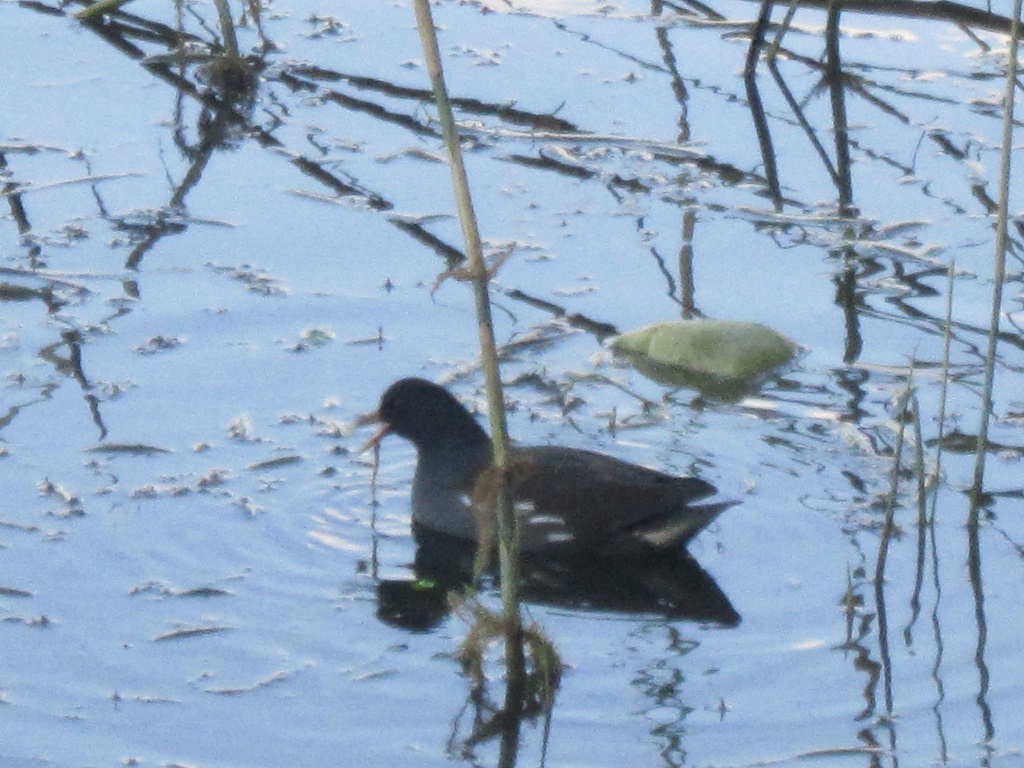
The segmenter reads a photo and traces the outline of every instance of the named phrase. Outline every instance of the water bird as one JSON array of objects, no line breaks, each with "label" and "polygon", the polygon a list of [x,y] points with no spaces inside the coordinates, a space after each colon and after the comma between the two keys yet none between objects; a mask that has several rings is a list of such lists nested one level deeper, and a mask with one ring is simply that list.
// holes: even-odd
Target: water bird
[{"label": "water bird", "polygon": [[[509,461],[508,481],[517,521],[520,551],[526,554],[579,554],[601,556],[627,556],[680,550],[734,501],[716,500],[717,488],[699,477],[676,477],[590,450],[555,446],[512,446]],[[474,501],[487,496],[488,473],[492,471],[492,440],[465,406],[443,387],[421,378],[403,378],[390,385],[382,396],[377,410],[358,418],[355,426],[378,425],[377,431],[362,448],[376,447],[387,434],[396,434],[410,441],[418,452],[411,497],[413,531],[476,542],[478,514],[474,514]]]}]

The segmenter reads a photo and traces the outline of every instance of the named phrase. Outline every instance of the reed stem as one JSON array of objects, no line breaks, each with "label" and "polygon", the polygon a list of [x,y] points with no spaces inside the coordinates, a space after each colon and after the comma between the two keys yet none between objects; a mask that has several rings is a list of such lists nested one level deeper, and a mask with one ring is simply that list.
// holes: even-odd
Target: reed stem
[{"label": "reed stem", "polygon": [[992,303],[986,356],[981,415],[976,448],[969,524],[975,526],[978,522],[983,489],[988,432],[991,415],[995,365],[1005,271],[1007,240],[1008,205],[1014,109],[1018,60],[1019,20],[1021,12],[1022,0],[1015,0],[1011,24],[1004,104],[999,196],[996,225],[995,262]]},{"label": "reed stem", "polygon": [[[506,626],[506,663],[509,670],[523,669],[522,623],[519,607],[518,581],[519,577],[517,532],[511,502],[508,496],[506,477],[509,464],[509,446],[504,405],[489,297],[489,277],[484,263],[481,241],[459,139],[447,91],[429,0],[415,0],[414,5],[428,73],[431,81],[444,141],[448,154],[456,204],[463,235],[475,299],[481,356],[487,391],[492,440],[493,460],[499,479],[497,512],[502,602]],[[508,681],[513,685],[513,674]]]}]

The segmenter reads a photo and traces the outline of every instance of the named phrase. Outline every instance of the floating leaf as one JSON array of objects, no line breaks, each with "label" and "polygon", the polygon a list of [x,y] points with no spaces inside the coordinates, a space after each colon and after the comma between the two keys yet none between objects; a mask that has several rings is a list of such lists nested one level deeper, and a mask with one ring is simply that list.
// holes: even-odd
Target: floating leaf
[{"label": "floating leaf", "polygon": [[612,349],[632,356],[642,370],[644,362],[687,373],[740,382],[746,382],[792,360],[800,348],[792,340],[766,326],[752,322],[717,320],[686,320],[659,323],[625,332],[610,341]]}]

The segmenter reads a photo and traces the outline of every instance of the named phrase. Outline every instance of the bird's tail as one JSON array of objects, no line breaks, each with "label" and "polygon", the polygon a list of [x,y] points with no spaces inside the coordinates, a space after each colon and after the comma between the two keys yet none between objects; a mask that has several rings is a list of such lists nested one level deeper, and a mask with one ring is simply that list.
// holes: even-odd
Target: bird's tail
[{"label": "bird's tail", "polygon": [[634,532],[637,537],[652,547],[659,549],[684,546],[726,509],[738,503],[734,500],[720,500],[693,506],[687,506],[673,513],[659,518],[648,526]]}]

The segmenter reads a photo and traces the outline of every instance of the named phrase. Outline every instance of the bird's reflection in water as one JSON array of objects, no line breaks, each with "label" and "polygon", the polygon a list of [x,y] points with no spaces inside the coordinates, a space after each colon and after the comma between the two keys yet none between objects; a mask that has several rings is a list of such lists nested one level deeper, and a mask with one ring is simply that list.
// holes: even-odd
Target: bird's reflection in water
[{"label": "bird's reflection in water", "polygon": [[[741,617],[717,583],[691,555],[682,550],[677,553],[664,553],[633,558],[603,558],[582,556],[555,558],[549,556],[521,559],[521,599],[526,603],[586,611],[611,612],[632,615],[652,615],[664,618],[733,627],[739,624]],[[462,541],[419,530],[417,534],[418,547],[413,565],[414,578],[382,580],[378,583],[378,617],[386,623],[416,631],[426,631],[437,625],[449,612],[448,591],[470,585],[475,548]]]},{"label": "bird's reflection in water", "polygon": [[[524,557],[520,562],[521,596],[523,603],[557,607],[573,611],[612,613],[735,627],[741,618],[715,580],[682,548],[677,552],[627,559],[576,556],[572,558]],[[542,663],[535,648],[519,675],[522,685],[512,686],[507,667],[502,675],[472,674],[465,705],[455,717],[448,746],[450,756],[476,763],[476,750],[485,743],[498,744],[497,767],[512,768],[517,765],[524,724],[540,721],[542,725],[542,754],[546,752],[559,675],[549,668],[562,669],[555,650],[554,662]],[[415,531],[418,544],[411,578],[377,581],[378,617],[384,622],[413,631],[428,631],[440,624],[451,611],[450,594],[471,584],[475,548],[464,541],[420,530]],[[541,645],[546,645],[542,628],[530,628],[540,632]],[[463,667],[466,671],[466,648],[462,650]]]}]

